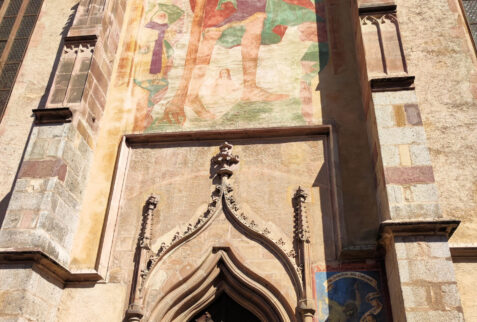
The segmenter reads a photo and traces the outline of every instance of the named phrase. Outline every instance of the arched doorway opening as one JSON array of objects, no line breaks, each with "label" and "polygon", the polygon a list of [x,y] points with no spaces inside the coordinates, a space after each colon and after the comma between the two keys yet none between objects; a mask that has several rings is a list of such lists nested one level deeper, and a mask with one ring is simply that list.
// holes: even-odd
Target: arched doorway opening
[{"label": "arched doorway opening", "polygon": [[[144,320],[159,321],[194,321],[203,316],[207,311],[211,316],[208,322],[261,321],[296,321],[295,313],[290,305],[277,288],[242,265],[234,255],[229,247],[214,247],[212,252],[200,266],[195,270],[193,274],[179,282],[162,297],[155,299],[150,302],[153,306],[148,310]],[[149,302],[149,290],[145,290],[145,303]],[[233,311],[238,316],[244,315],[248,318],[234,319]],[[208,321],[204,317],[201,321]],[[212,315],[219,318],[214,319]]]},{"label": "arched doorway opening", "polygon": [[245,321],[252,322],[260,322],[260,319],[258,318],[251,312],[232,299],[227,293],[223,292],[207,307],[193,317],[189,322],[241,322]]}]

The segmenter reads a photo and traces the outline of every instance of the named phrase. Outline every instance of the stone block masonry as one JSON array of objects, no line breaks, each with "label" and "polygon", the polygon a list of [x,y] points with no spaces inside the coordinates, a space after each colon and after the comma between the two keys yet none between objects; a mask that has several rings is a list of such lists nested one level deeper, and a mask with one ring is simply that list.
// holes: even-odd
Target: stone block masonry
[{"label": "stone block masonry", "polygon": [[62,288],[53,281],[46,279],[34,270],[27,264],[20,264],[16,265],[0,265],[0,321],[55,321],[57,308],[57,304],[60,300]]},{"label": "stone block masonry", "polygon": [[376,176],[382,176],[382,181],[385,185],[389,204],[389,214],[382,219],[386,220],[391,219],[395,220],[402,219],[424,219],[441,218],[441,213],[438,201],[438,194],[424,130],[421,119],[414,90],[406,91],[384,92],[373,93],[377,140],[380,146],[378,153],[382,161],[382,170],[376,172]]},{"label": "stone block masonry", "polygon": [[395,321],[464,321],[460,299],[453,265],[446,235],[400,235],[391,233],[392,236],[386,242],[387,253],[386,258],[386,268],[388,275],[393,313]]},{"label": "stone block masonry", "polygon": [[13,194],[6,215],[4,224],[0,233],[0,249],[5,250],[19,249],[41,251],[61,264],[67,266],[69,262],[69,253],[78,220],[78,215],[83,189],[86,182],[92,151],[80,133],[69,123],[64,124],[44,125],[36,126],[33,130],[29,145],[15,185]]},{"label": "stone block masonry", "polygon": [[[400,43],[404,69],[400,71],[387,70],[387,65],[382,72],[375,63],[385,60],[371,58],[380,54],[375,49],[382,45],[370,32],[370,25],[362,24],[367,63],[367,76],[373,78],[370,83],[372,100],[365,109],[367,120],[367,128],[370,148],[372,152],[376,178],[377,196],[381,220],[381,241],[386,251],[385,261],[394,321],[464,321],[448,240],[459,222],[442,220],[439,198],[425,132],[413,83],[415,78],[408,74],[405,50],[406,46]],[[396,4],[379,1],[361,1],[359,4],[363,22],[373,12],[396,13]],[[402,40],[398,27],[397,37],[399,44]],[[389,40],[383,37],[384,47]]]},{"label": "stone block masonry", "polygon": [[[73,275],[68,271],[73,240],[78,225],[80,208],[95,145],[96,135],[104,108],[122,23],[126,1],[82,0],[79,4],[72,26],[68,32],[66,41],[87,42],[97,39],[91,64],[81,101],[65,108],[61,106],[58,110],[71,110],[73,120],[50,119],[50,124],[37,118],[31,133],[25,154],[16,179],[0,234],[0,254],[2,259],[17,258],[30,264],[20,266],[10,261],[0,268],[0,320],[18,321],[22,320],[55,321],[65,277]],[[98,279],[92,271],[90,275],[84,273],[82,278]],[[43,10],[53,10],[57,14],[55,6],[45,6]],[[40,275],[36,271],[47,271]],[[33,258],[40,258],[40,264]]]}]

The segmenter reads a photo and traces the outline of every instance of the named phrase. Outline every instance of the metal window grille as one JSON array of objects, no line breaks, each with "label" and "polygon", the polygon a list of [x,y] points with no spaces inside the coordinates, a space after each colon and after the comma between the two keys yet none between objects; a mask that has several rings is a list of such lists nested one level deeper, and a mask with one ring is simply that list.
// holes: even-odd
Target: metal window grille
[{"label": "metal window grille", "polygon": [[43,1],[44,0],[0,0],[0,120],[2,118],[17,75],[38,17]]},{"label": "metal window grille", "polygon": [[462,3],[463,7],[472,36],[475,44],[477,45],[477,0],[462,0]]}]

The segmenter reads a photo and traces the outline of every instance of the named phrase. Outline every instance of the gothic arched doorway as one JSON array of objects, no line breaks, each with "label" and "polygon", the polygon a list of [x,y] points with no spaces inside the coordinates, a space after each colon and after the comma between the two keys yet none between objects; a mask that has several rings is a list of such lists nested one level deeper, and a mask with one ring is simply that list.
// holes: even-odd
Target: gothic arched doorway
[{"label": "gothic arched doorway", "polygon": [[224,292],[223,292],[207,307],[193,317],[189,322],[241,322],[245,321],[252,322],[260,322],[260,320],[252,313],[235,301]]}]

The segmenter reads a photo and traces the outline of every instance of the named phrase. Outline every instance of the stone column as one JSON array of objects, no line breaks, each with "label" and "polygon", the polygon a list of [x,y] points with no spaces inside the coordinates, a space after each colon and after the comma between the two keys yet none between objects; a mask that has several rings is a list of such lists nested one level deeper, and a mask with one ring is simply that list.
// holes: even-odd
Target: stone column
[{"label": "stone column", "polygon": [[458,292],[455,275],[449,249],[448,240],[460,222],[443,219],[439,205],[437,188],[435,182],[424,129],[420,116],[416,95],[412,87],[401,91],[382,90],[373,93],[373,109],[370,118],[375,117],[376,130],[374,140],[374,152],[377,183],[377,196],[380,209],[382,242],[386,251],[385,259],[394,321],[463,321],[462,309]]},{"label": "stone column", "polygon": [[33,128],[21,167],[17,177],[11,198],[0,233],[0,315],[0,319],[4,317],[43,321],[54,321],[57,308],[68,271],[67,271],[74,235],[77,227],[82,189],[85,183],[92,151],[83,138],[70,122],[71,112],[67,109],[37,111],[36,124]]},{"label": "stone column", "polygon": [[409,74],[398,19],[399,8],[392,1],[385,4],[378,0],[360,0],[359,5],[363,47],[359,47],[365,54],[361,62],[363,77],[368,83],[363,86],[363,97],[368,98],[365,104],[369,145],[371,150],[376,177],[377,199],[380,217],[380,238],[385,254],[385,260],[393,317],[394,321],[463,321],[462,309],[456,283],[456,279],[450,254],[448,240],[458,225],[458,221],[446,220],[442,218],[435,181],[424,129],[414,88],[414,76]]}]

